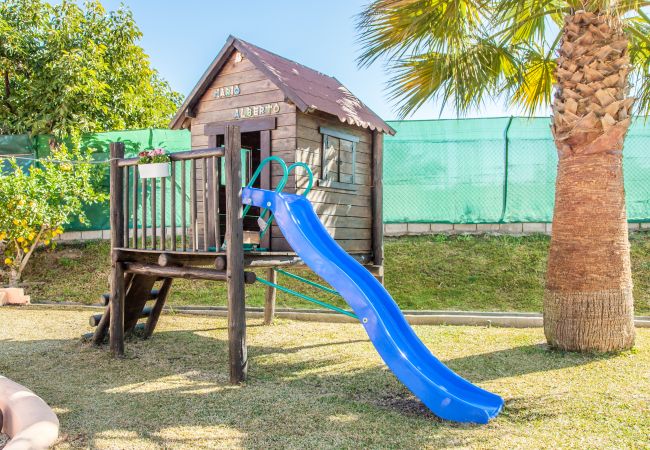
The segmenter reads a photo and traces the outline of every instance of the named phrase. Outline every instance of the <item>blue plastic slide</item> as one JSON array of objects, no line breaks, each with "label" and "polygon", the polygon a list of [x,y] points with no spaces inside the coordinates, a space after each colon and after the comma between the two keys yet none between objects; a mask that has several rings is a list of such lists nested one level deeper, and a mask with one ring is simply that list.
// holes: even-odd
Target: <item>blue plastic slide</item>
[{"label": "blue plastic slide", "polygon": [[486,423],[500,412],[503,406],[502,398],[470,383],[449,369],[434,356],[412,330],[396,303],[382,285],[361,265],[349,255],[333,240],[316,215],[311,204],[305,197],[252,188],[243,188],[242,200],[244,204],[271,209],[275,216],[275,220],[289,244],[305,263],[339,292],[360,319],[371,341],[386,364],[402,383],[409,389],[433,412],[441,418],[461,422]]}]

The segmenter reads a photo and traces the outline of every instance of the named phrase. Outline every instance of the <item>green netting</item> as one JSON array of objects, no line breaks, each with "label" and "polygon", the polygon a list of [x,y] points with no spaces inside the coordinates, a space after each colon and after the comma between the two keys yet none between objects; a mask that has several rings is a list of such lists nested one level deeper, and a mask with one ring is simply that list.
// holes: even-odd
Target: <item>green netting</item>
[{"label": "green netting", "polygon": [[[0,156],[10,156],[14,157],[27,156],[32,156],[34,152],[34,143],[29,135],[23,134],[25,135],[0,135]],[[8,159],[0,159],[0,173],[10,169],[10,164]],[[17,159],[16,162],[23,167],[28,167],[31,162],[27,160]]]},{"label": "green netting", "polygon": [[502,213],[503,179],[505,171],[504,148],[504,131],[509,118],[471,120],[403,121],[389,123],[398,131],[395,136],[386,136],[384,156],[384,220],[391,223],[402,222],[426,222],[471,223],[498,221]]},{"label": "green netting", "polygon": [[[389,122],[398,134],[385,137],[384,178],[384,221],[388,223],[419,222],[464,223],[545,222],[552,220],[557,157],[547,118],[491,118],[477,119],[416,121],[397,121]],[[650,182],[650,125],[641,118],[634,121],[626,139],[624,155],[625,186],[629,221],[650,221]],[[147,129],[84,135],[82,145],[94,149],[93,158],[98,161],[109,160],[109,142],[120,141],[125,143],[126,156],[134,156],[143,149],[161,147],[173,152],[191,149],[190,133],[186,131]],[[26,135],[0,136],[0,155],[45,157],[49,152],[49,136],[39,136],[33,139]],[[89,223],[83,224],[76,221],[66,228],[71,231],[109,229],[108,202],[85,208]],[[108,192],[108,164],[102,165],[104,188]],[[139,191],[137,209],[140,218],[141,195]],[[150,206],[151,190],[148,186],[146,200]],[[157,184],[157,199],[160,204],[160,184]],[[167,186],[167,201],[170,201],[171,186]],[[180,187],[176,186],[177,201],[180,201]],[[169,225],[172,218],[168,216],[166,220]],[[23,165],[30,161],[18,160]]]},{"label": "green netting", "polygon": [[[159,147],[164,148],[171,153],[191,149],[191,139],[189,131],[185,130],[180,131],[164,129],[144,129],[139,130],[116,131],[103,133],[93,133],[84,135],[81,140],[83,149],[89,148],[93,150],[93,160],[108,162],[97,166],[101,172],[102,188],[105,192],[109,192],[109,147],[111,142],[125,142],[125,157],[132,157],[142,150]],[[18,136],[0,136],[0,155],[20,155],[38,158],[45,158],[50,152],[49,144],[51,137],[43,135],[32,138],[26,135]],[[85,211],[88,221],[82,224],[77,219],[66,227],[67,231],[103,230],[110,228],[109,217],[109,206],[108,202],[86,206]],[[180,174],[176,188],[177,197],[180,202]],[[151,193],[150,184],[147,189],[146,198],[150,203]],[[28,160],[17,160],[25,166],[32,162]],[[160,185],[157,186],[158,199],[160,199]],[[141,187],[137,198],[141,200]],[[168,197],[171,187],[167,185]],[[177,219],[180,220],[180,207]],[[189,164],[187,170],[189,181]],[[169,215],[166,220],[171,223]],[[141,205],[137,205],[140,212]]]},{"label": "green netting", "polygon": [[[546,118],[527,119],[523,118],[513,118],[507,133],[508,145],[508,157],[507,190],[503,222],[550,222],[552,218],[557,160],[557,152],[550,130],[550,120]],[[503,179],[498,182],[503,183]]]},{"label": "green netting", "polygon": [[646,121],[641,118],[637,118],[633,123],[626,138],[623,156],[624,154],[623,162],[628,220],[638,222],[650,220],[650,120]]},{"label": "green netting", "polygon": [[[82,148],[93,148],[93,160],[109,160],[109,147],[111,142],[123,142],[125,146],[125,157],[134,157],[142,150],[154,148],[163,148],[171,153],[191,149],[191,137],[189,131],[185,130],[180,131],[160,129],[136,130],[120,131],[83,135],[82,140]],[[96,230],[110,229],[109,213],[109,206],[108,202],[86,206],[85,211],[89,222],[82,224],[75,220],[66,228],[71,231]],[[108,165],[102,166],[103,174],[103,187],[107,193],[109,189],[109,169]],[[161,211],[161,184],[157,183],[157,195],[158,211]],[[177,180],[176,193],[179,203],[181,194],[180,185],[180,173]],[[151,183],[149,182],[146,195],[149,206],[151,203]],[[167,193],[167,211],[171,210],[169,203],[171,196]],[[180,207],[177,211],[177,220],[180,224]],[[141,184],[138,193],[138,199],[141,199]],[[189,165],[187,165],[187,178],[189,181]],[[141,204],[138,205],[138,213],[140,218]],[[167,223],[171,223],[171,218],[168,214]],[[161,219],[160,215],[157,220],[158,225]],[[189,189],[185,195],[189,196]],[[39,157],[41,149],[39,144]],[[128,174],[133,174],[131,169]],[[171,187],[167,186],[168,192]]]},{"label": "green netting", "polygon": [[[557,159],[557,154],[550,130],[550,118],[496,118],[490,119],[437,120],[427,121],[397,121],[389,122],[398,133],[394,136],[386,136],[384,159],[384,221],[388,223],[419,222],[463,223],[548,222],[552,220]],[[650,123],[638,117],[632,125],[625,142],[624,158],[625,184],[629,221],[650,221],[650,154],[647,150],[650,146]]]},{"label": "green netting", "polygon": [[6,156],[9,155],[19,155],[32,154],[34,150],[34,144],[30,136],[25,134],[23,135],[0,135],[0,155]]}]

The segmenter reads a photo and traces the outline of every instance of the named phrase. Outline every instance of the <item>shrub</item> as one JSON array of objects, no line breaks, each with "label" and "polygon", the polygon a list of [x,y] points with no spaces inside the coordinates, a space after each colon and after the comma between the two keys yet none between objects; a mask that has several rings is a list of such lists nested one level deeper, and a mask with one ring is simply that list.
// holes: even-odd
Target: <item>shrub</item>
[{"label": "shrub", "polygon": [[13,286],[19,284],[23,272],[34,250],[40,245],[55,247],[55,238],[62,233],[66,224],[76,217],[83,223],[86,219],[82,209],[84,205],[104,201],[108,196],[95,190],[95,171],[90,159],[90,151],[84,153],[79,149],[78,140],[73,138],[74,144],[69,148],[65,145],[54,145],[49,157],[42,159],[28,169],[24,169],[11,160],[11,171],[0,175],[0,249],[3,255],[0,265],[3,277]]}]

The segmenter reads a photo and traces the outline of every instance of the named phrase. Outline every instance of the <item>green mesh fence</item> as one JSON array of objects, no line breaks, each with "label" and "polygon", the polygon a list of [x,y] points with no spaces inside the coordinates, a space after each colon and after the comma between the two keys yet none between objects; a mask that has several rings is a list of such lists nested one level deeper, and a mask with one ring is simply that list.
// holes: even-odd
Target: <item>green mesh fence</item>
[{"label": "green mesh fence", "polygon": [[[180,131],[164,129],[145,129],[87,134],[82,137],[82,148],[89,148],[93,150],[93,161],[109,161],[109,146],[111,142],[125,142],[125,157],[134,157],[141,150],[160,147],[170,152],[183,151],[191,148],[191,140],[189,131],[185,130]],[[9,156],[23,156],[39,158],[46,157],[49,153],[50,136],[38,136],[31,138],[25,135],[18,136],[0,136],[0,155]],[[66,227],[66,231],[104,230],[110,228],[109,215],[109,206],[108,202],[85,206],[85,212],[88,220],[84,223],[75,220]],[[102,187],[105,192],[109,192],[109,163],[98,165],[98,170],[102,171],[101,178]],[[18,159],[19,164],[30,165],[32,161]],[[151,191],[149,186],[146,196],[150,202]],[[180,196],[180,185],[176,187],[177,196]],[[137,199],[141,199],[141,188],[139,188]],[[169,216],[166,220],[171,224]],[[157,185],[158,193],[161,187]],[[137,205],[140,212],[141,205]],[[171,210],[168,205],[167,211]],[[7,164],[5,159],[3,165]]]},{"label": "green mesh fence", "polygon": [[[550,118],[491,118],[477,119],[415,121],[393,121],[388,123],[397,131],[396,136],[386,136],[384,148],[384,222],[389,223],[417,222],[462,223],[547,222],[552,221],[557,155],[549,126]],[[629,221],[650,221],[650,123],[639,117],[634,121],[626,139],[624,154],[624,172]]]},{"label": "green mesh fence", "polygon": [[[545,222],[552,220],[557,157],[547,118],[491,118],[477,119],[414,121],[390,121],[397,134],[385,137],[384,176],[384,221],[388,223],[419,222],[460,223]],[[635,120],[626,138],[624,157],[625,184],[629,220],[633,222],[650,221],[650,124],[641,118]],[[191,149],[190,133],[186,130],[147,129],[84,135],[83,146],[94,149],[93,158],[98,161],[109,160],[109,144],[113,141],[125,142],[126,156],[134,156],[143,149],[161,147],[173,152]],[[49,136],[39,136],[33,139],[25,135],[0,136],[0,155],[42,157],[49,153]],[[108,203],[87,206],[88,223],[82,224],[76,221],[66,228],[70,231],[109,229]],[[104,168],[104,189],[108,190],[108,164]],[[30,161],[18,160],[23,166]],[[147,202],[150,197],[150,188],[147,193]]]}]

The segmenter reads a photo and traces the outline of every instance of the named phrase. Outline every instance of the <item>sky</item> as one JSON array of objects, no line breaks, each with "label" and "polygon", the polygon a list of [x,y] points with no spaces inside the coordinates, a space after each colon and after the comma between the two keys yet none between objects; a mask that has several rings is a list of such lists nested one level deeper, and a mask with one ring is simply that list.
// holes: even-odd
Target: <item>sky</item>
[{"label": "sky", "polygon": [[[361,50],[355,27],[355,17],[370,0],[183,0],[122,0],[133,11],[134,17],[144,35],[141,44],[150,57],[152,64],[171,85],[176,90],[184,95],[189,93],[231,34],[244,40],[336,78],[379,115],[386,120],[398,118],[396,105],[388,100],[386,85],[389,75],[380,63],[368,68],[359,68],[356,62]],[[450,106],[441,112],[438,104],[429,103],[410,116],[411,119],[456,118],[455,111]],[[516,110],[510,110],[502,103],[484,105],[480,110],[469,111],[464,117],[495,117],[516,114]],[[103,0],[102,4],[109,10],[119,8],[120,0]]]}]

